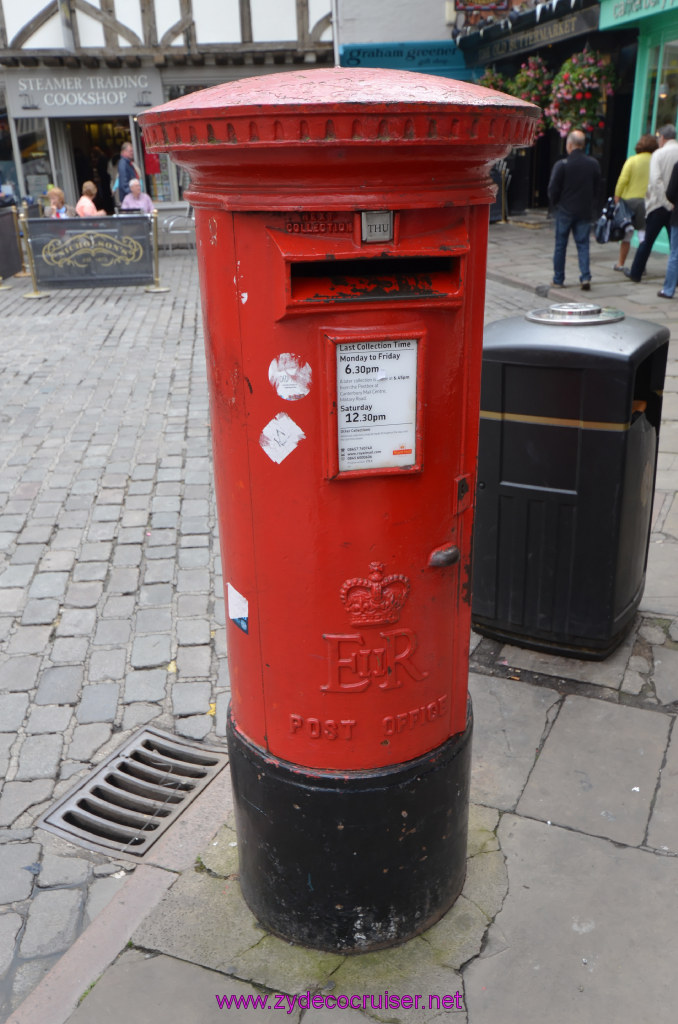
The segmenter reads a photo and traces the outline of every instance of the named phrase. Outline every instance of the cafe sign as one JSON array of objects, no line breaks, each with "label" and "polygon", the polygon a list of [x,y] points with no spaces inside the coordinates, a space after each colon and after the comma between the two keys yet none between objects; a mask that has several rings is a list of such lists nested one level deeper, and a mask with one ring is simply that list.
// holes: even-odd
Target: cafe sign
[{"label": "cafe sign", "polygon": [[25,222],[37,284],[48,287],[59,288],[116,286],[151,284],[154,280],[154,243],[151,217],[139,214],[123,215],[113,217],[99,217],[54,219],[50,218],[29,219]]},{"label": "cafe sign", "polygon": [[19,72],[5,71],[8,109],[15,118],[42,116],[68,118],[94,116],[98,117],[135,114],[163,102],[163,93],[160,75],[156,69],[125,71],[91,71],[86,69],[65,73],[50,73],[48,69],[25,69]]}]

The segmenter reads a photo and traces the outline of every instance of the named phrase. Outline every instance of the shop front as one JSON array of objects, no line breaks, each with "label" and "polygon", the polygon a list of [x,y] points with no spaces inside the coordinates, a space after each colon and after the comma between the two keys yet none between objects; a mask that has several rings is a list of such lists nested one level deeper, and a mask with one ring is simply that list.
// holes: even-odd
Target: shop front
[{"label": "shop front", "polygon": [[[640,136],[647,133],[654,134],[659,127],[666,124],[676,125],[678,120],[678,0],[601,0],[600,29],[605,32],[627,29],[638,31],[637,59],[633,84],[627,155],[635,153],[635,145]],[[667,253],[669,248],[667,235],[663,231],[655,243],[655,251]]]},{"label": "shop front", "polygon": [[143,172],[145,189],[156,201],[173,199],[168,177],[157,160],[146,165],[136,124],[138,114],[164,100],[160,74],[154,68],[107,71],[82,68],[66,73],[45,68],[4,71],[5,95],[4,113],[0,107],[0,125],[7,127],[0,138],[1,168],[4,185],[10,186],[21,196],[42,197],[50,184],[62,188],[70,205],[77,202],[83,181],[92,180],[98,185],[101,208],[113,213],[111,190],[115,180],[117,159],[123,142],[132,141],[137,165]]},{"label": "shop front", "polygon": [[678,116],[678,0],[601,0],[600,30],[638,29],[638,56],[635,73],[630,124],[628,154],[633,154],[636,140],[644,133],[653,133],[664,124],[676,124]]},{"label": "shop front", "polygon": [[[636,54],[636,33],[626,24],[617,25],[615,33],[601,32],[601,12],[597,0],[553,0],[545,4],[530,5],[521,0],[513,0],[508,12],[466,27],[456,38],[469,66],[475,69],[479,77],[490,69],[507,79],[513,79],[527,58],[538,57],[550,76],[555,76],[568,59],[586,49],[595,51],[606,64],[614,68],[615,79],[614,94],[606,99],[605,127],[597,127],[589,133],[588,149],[600,161],[605,195],[612,188],[627,153],[627,141]],[[509,211],[514,214],[530,207],[546,206],[548,182],[552,166],[564,153],[564,138],[553,128],[547,128],[531,150],[514,151],[510,168]]]}]

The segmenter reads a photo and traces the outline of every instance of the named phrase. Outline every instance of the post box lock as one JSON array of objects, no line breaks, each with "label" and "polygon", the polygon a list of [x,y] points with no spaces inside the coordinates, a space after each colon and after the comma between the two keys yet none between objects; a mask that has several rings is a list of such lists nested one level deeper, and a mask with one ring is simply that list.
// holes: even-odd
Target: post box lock
[{"label": "post box lock", "polygon": [[428,567],[446,567],[457,563],[460,558],[460,551],[458,547],[454,545],[444,545],[431,552],[428,562]]}]

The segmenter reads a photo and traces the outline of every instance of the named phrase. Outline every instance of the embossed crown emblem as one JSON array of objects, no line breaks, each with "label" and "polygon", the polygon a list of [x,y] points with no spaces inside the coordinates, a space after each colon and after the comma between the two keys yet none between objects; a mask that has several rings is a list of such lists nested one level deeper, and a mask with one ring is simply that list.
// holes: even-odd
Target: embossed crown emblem
[{"label": "embossed crown emblem", "polygon": [[384,563],[372,562],[369,566],[368,576],[363,578],[353,578],[345,581],[340,590],[340,595],[353,625],[378,625],[398,622],[401,610],[409,594],[410,582],[406,576],[399,574],[384,575]]}]

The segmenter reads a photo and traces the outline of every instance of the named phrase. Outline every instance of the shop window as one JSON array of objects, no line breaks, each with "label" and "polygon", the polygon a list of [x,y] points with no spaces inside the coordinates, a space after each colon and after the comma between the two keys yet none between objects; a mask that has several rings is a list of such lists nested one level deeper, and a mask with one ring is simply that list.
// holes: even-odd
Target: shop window
[{"label": "shop window", "polygon": [[647,89],[645,100],[646,105],[643,120],[643,133],[653,133],[655,124],[654,117],[656,96],[657,76],[659,61],[660,48],[657,46],[648,50],[648,66]]},{"label": "shop window", "polygon": [[48,188],[54,181],[50,160],[46,126],[44,118],[19,118],[16,122],[24,181],[26,190],[29,195],[35,198],[46,195]]},{"label": "shop window", "polygon": [[13,198],[18,200],[19,194],[18,178],[13,153],[9,122],[4,91],[0,87],[0,207],[9,204]]},{"label": "shop window", "polygon": [[658,128],[665,124],[675,124],[678,112],[678,40],[664,44],[663,49],[661,67],[657,89],[657,104],[656,127]]},{"label": "shop window", "polygon": [[144,172],[145,190],[155,202],[169,202],[172,198],[171,177],[175,172],[168,155],[164,154],[158,155],[146,153],[144,149]]}]

